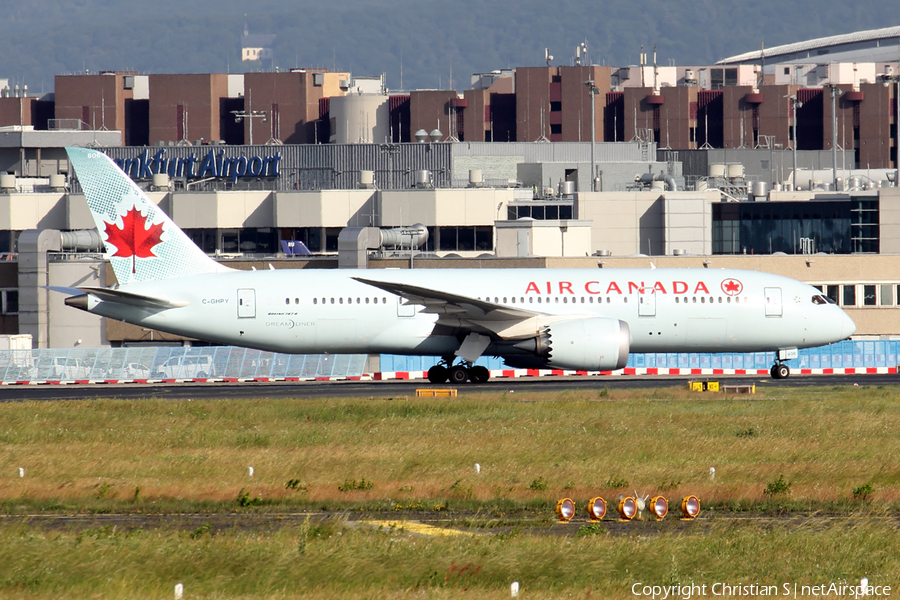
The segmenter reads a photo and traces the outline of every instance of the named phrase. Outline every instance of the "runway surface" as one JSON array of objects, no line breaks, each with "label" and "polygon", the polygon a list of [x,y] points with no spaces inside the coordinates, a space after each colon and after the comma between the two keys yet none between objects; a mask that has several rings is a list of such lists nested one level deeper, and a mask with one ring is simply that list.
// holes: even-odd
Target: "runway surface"
[{"label": "runway surface", "polygon": [[827,375],[793,376],[783,381],[761,376],[627,376],[588,376],[494,379],[485,384],[468,383],[460,386],[434,385],[426,381],[375,381],[202,383],[61,385],[25,385],[0,387],[0,402],[31,400],[80,400],[101,398],[136,399],[155,397],[169,399],[325,398],[332,397],[411,397],[418,388],[456,388],[459,395],[494,393],[581,391],[611,389],[661,388],[686,385],[686,381],[718,381],[725,385],[757,385],[757,390],[784,387],[877,386],[890,386],[900,384],[900,374],[868,375]]}]

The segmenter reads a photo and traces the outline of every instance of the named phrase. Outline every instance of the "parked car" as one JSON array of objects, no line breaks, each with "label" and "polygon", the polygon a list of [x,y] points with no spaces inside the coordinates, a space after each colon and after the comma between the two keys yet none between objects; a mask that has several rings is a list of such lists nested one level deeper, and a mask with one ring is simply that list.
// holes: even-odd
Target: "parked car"
[{"label": "parked car", "polygon": [[148,366],[140,363],[127,363],[123,369],[123,379],[148,379],[150,376],[150,370]]},{"label": "parked car", "polygon": [[202,355],[194,355],[192,356],[179,356],[170,358],[161,365],[158,366],[155,372],[155,377],[163,379],[203,379],[215,376],[214,369],[211,357]]},{"label": "parked car", "polygon": [[77,380],[87,378],[90,374],[90,370],[81,359],[64,357],[54,357],[51,367],[50,373],[48,378],[56,380]]}]

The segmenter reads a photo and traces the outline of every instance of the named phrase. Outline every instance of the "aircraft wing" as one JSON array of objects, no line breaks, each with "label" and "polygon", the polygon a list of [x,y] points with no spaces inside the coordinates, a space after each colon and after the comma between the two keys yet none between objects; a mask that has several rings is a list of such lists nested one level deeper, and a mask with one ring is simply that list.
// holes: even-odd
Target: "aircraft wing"
[{"label": "aircraft wing", "polygon": [[357,277],[353,277],[358,281],[405,298],[407,304],[419,304],[425,307],[422,312],[439,315],[437,324],[466,329],[476,332],[492,334],[503,339],[513,339],[534,336],[541,325],[551,321],[564,320],[571,317],[555,317],[540,312],[501,305],[458,294],[402,283],[373,280]]},{"label": "aircraft wing", "polygon": [[353,279],[405,298],[408,304],[414,304],[425,305],[425,313],[448,314],[475,319],[479,321],[494,320],[526,319],[536,316],[541,313],[504,306],[465,296],[402,283],[386,282],[355,277]]}]

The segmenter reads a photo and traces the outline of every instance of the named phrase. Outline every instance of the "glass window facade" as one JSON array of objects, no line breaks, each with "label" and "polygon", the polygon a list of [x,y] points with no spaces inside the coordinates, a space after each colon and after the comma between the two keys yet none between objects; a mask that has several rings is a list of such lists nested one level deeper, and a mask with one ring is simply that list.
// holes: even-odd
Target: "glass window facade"
[{"label": "glass window facade", "polygon": [[483,251],[488,252],[493,251],[493,241],[494,235],[492,226],[450,226],[446,227],[436,227],[438,250],[451,252],[462,251]]},{"label": "glass window facade", "polygon": [[713,203],[712,250],[714,254],[770,254],[777,252],[800,255],[806,251],[838,254],[879,253],[878,198],[870,196],[854,198],[845,196],[832,199],[815,199],[810,201]]},{"label": "glass window facade", "polygon": [[214,254],[218,252],[230,254],[273,254],[279,250],[276,237],[276,230],[272,228],[253,228],[231,229],[198,228],[184,230],[187,236],[199,247],[208,254]]},{"label": "glass window facade", "polygon": [[525,217],[537,220],[569,220],[573,219],[574,210],[572,204],[556,203],[528,203],[530,204],[508,205],[508,220],[514,220]]}]

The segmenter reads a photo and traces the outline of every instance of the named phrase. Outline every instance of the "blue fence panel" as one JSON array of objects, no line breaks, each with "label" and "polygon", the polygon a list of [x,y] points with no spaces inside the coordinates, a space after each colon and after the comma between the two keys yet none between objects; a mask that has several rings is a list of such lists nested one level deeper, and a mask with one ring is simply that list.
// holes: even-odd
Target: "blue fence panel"
[{"label": "blue fence panel", "polygon": [[[433,356],[418,356],[390,355],[384,354],[380,356],[380,370],[383,372],[397,372],[426,371],[440,362],[440,358]],[[493,370],[504,369],[503,361],[499,357],[481,356],[474,364]]]},{"label": "blue fence panel", "polygon": [[[900,348],[900,340],[875,340],[871,341],[844,341],[826,346],[799,350],[798,358],[785,361],[792,369],[823,369],[857,367],[896,367]],[[630,353],[626,368],[649,369],[658,368],[748,370],[768,370],[774,362],[774,352],[756,352],[748,353]],[[409,357],[389,355],[381,355],[381,371],[425,371],[439,360],[435,357]],[[491,369],[503,369],[502,359],[494,357],[483,357],[475,364],[483,364]],[[422,358],[421,364],[413,358]]]}]

